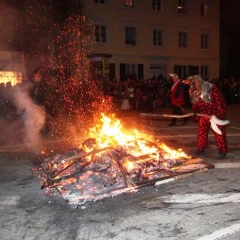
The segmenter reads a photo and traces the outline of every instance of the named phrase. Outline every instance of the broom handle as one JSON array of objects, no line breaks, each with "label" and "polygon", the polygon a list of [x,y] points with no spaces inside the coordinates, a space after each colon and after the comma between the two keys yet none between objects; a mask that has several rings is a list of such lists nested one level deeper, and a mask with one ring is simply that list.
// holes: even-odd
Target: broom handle
[{"label": "broom handle", "polygon": [[210,118],[213,117],[205,114],[195,113],[189,113],[187,114],[179,115],[165,114],[161,115],[164,117],[168,117],[179,118],[184,118],[193,116],[197,116]]},{"label": "broom handle", "polygon": [[162,117],[177,118],[184,118],[193,116],[197,116],[210,118],[213,117],[205,114],[195,113],[191,113],[180,115],[164,114],[158,114],[144,113],[140,113],[141,116],[152,117]]}]

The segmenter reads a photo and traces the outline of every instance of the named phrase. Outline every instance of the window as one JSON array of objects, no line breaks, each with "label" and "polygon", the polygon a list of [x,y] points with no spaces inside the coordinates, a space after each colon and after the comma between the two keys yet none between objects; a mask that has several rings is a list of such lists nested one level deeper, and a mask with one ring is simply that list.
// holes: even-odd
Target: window
[{"label": "window", "polygon": [[209,66],[201,66],[200,70],[201,72],[201,76],[204,78],[208,78],[209,76]]},{"label": "window", "polygon": [[209,12],[209,8],[208,4],[201,4],[201,6],[200,13],[201,17],[208,17]]},{"label": "window", "polygon": [[152,9],[155,11],[162,11],[162,0],[152,0]]},{"label": "window", "polygon": [[136,74],[136,67],[137,69],[136,64],[126,64],[126,76],[129,77],[137,75]]},{"label": "window", "polygon": [[95,36],[96,42],[101,43],[105,43],[106,41],[106,30],[105,26],[101,25],[96,25],[95,28]]},{"label": "window", "polygon": [[132,27],[126,27],[125,30],[125,44],[130,45],[136,45],[136,28]]},{"label": "window", "polygon": [[187,48],[188,46],[188,34],[185,32],[179,32],[178,39],[178,46],[182,48]]},{"label": "window", "polygon": [[180,79],[185,79],[188,75],[188,66],[184,65],[174,65],[174,72],[177,73]]},{"label": "window", "polygon": [[156,46],[162,46],[162,31],[160,30],[153,30],[153,45]]},{"label": "window", "polygon": [[105,0],[94,0],[95,3],[100,3],[104,4],[105,2]]},{"label": "window", "polygon": [[185,14],[186,12],[186,0],[179,0],[178,3],[178,13],[181,14]]},{"label": "window", "polygon": [[209,35],[207,34],[201,34],[201,49],[208,49],[209,47]]},{"label": "window", "polygon": [[128,64],[122,63],[120,63],[120,80],[126,80],[126,78],[137,79],[137,73],[141,78],[143,75],[143,64],[127,63]]},{"label": "window", "polygon": [[125,6],[130,7],[134,7],[134,0],[124,0],[124,2]]}]

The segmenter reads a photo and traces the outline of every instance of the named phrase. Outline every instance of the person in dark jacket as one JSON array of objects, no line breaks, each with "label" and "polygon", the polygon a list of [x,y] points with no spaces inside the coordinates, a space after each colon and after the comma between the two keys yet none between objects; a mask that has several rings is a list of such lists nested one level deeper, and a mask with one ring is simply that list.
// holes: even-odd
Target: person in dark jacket
[{"label": "person in dark jacket", "polygon": [[[180,78],[179,80],[178,74],[174,73],[172,74],[170,74],[171,80],[172,78],[173,84],[170,93],[171,105],[173,109],[173,115],[181,115],[183,114],[182,111],[183,108],[185,103],[184,98],[185,100],[184,93],[184,85],[181,80]],[[175,126],[177,121],[177,118],[172,118],[170,124],[169,122],[168,126]],[[183,118],[183,124],[186,124],[188,120],[188,118]]]},{"label": "person in dark jacket", "polygon": [[49,112],[49,108],[47,102],[48,91],[47,86],[46,80],[43,77],[42,73],[40,71],[36,71],[34,75],[32,84],[30,90],[30,96],[35,104],[42,107],[44,111],[45,111],[47,115],[44,127],[43,128],[41,131],[41,133],[46,133],[50,132],[50,123],[52,120],[52,118]]}]

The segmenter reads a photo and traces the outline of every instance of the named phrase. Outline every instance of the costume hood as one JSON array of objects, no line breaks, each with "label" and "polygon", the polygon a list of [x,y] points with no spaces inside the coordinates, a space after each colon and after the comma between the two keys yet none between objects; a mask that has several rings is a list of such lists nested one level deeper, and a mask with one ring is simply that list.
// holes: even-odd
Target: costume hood
[{"label": "costume hood", "polygon": [[188,78],[190,81],[190,88],[193,88],[195,91],[200,92],[200,96],[206,103],[210,103],[211,101],[211,90],[213,85],[209,82],[203,80],[203,78],[199,75],[193,75],[195,76],[191,76]]}]

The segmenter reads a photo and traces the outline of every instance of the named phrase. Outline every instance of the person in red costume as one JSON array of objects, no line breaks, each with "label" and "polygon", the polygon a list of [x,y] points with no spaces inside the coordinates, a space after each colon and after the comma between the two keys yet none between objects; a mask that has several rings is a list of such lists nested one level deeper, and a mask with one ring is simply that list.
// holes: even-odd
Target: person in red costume
[{"label": "person in red costume", "polygon": [[[226,115],[226,103],[224,98],[219,89],[215,85],[210,83],[211,82],[204,81],[200,75],[196,75],[189,77],[190,83],[189,94],[193,112],[198,113],[204,114],[210,116],[215,115],[219,120],[224,120]],[[203,154],[205,150],[208,146],[208,136],[210,125],[210,119],[207,117],[195,117],[198,122],[198,126],[197,149],[197,154]],[[228,147],[227,141],[226,130],[226,126],[222,125],[222,126],[218,125],[218,128],[221,130],[222,134],[218,134],[218,133],[214,131],[214,134],[220,158],[224,158],[226,156]]]},{"label": "person in red costume", "polygon": [[[182,110],[185,104],[184,97],[184,86],[182,82],[176,73],[172,73],[174,74],[170,74],[170,78],[171,77],[173,81],[173,85],[171,89],[170,95],[171,103],[173,110],[173,115],[183,115]],[[172,118],[170,124],[169,122],[168,126],[175,126],[177,121],[177,118]],[[183,118],[183,124],[186,124],[188,120],[188,118]]]}]

